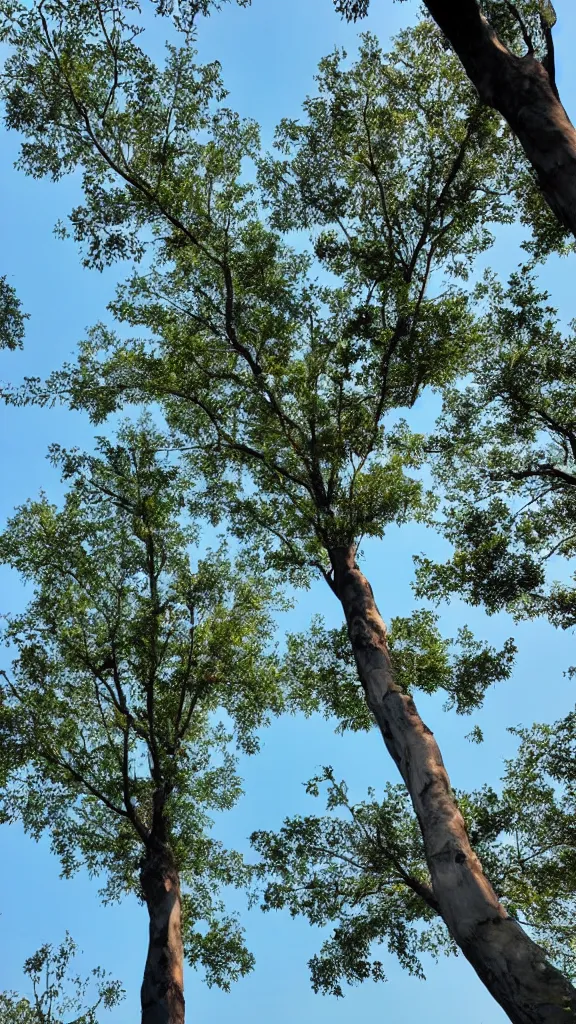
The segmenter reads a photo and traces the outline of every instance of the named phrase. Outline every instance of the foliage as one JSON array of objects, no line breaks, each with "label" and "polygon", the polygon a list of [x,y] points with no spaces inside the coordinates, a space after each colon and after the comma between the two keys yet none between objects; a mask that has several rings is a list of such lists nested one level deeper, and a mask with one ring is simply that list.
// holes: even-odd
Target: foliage
[{"label": "foliage", "polygon": [[[532,276],[513,274],[507,290],[490,276],[481,289],[487,299],[491,345],[480,354],[468,384],[448,390],[437,439],[437,473],[449,495],[445,531],[457,550],[448,564],[437,567],[425,559],[419,559],[418,592],[436,598],[459,592],[474,604],[484,603],[490,613],[504,607],[519,617],[545,615],[557,626],[570,629],[576,620],[576,595],[572,564],[576,549],[576,444],[574,368],[576,345],[572,330],[568,335],[560,330],[556,311],[547,304],[548,295],[539,291]],[[552,574],[560,559],[568,561],[569,576],[561,565],[563,579],[555,582]]]},{"label": "foliage", "polygon": [[[546,53],[546,32],[554,27],[557,17],[551,0],[520,0],[516,5],[504,0],[478,0],[478,6],[499,36],[510,47],[525,52],[526,47],[533,52],[540,48]],[[334,0],[335,9],[348,20],[355,21],[360,20],[367,16],[371,0]]]},{"label": "foliage", "polygon": [[418,610],[410,617],[392,617],[389,637],[389,643],[396,680],[408,693],[415,689],[430,694],[443,689],[448,695],[447,708],[454,707],[459,714],[468,714],[482,705],[486,690],[493,684],[508,679],[512,669],[516,648],[512,638],[508,639],[501,650],[482,645],[467,627],[459,628],[456,640],[442,638],[437,626],[437,616],[426,610]]},{"label": "foliage", "polygon": [[501,885],[508,897],[508,909],[528,928],[565,974],[574,977],[576,973],[574,936],[576,932],[576,837],[574,825],[576,818],[576,712],[572,712],[556,723],[511,730],[520,740],[517,758],[507,762],[500,802],[483,798],[494,821],[501,815],[508,841],[499,856]]},{"label": "foliage", "polygon": [[[314,926],[333,929],[309,964],[314,990],[342,996],[344,983],[354,984],[367,979],[386,980],[380,949],[383,945],[414,976],[423,977],[422,955],[456,954],[456,948],[439,914],[430,881],[420,830],[404,788],[388,784],[381,799],[371,789],[367,801],[351,803],[345,783],[337,781],[331,767],[307,784],[307,793],[318,798],[321,786],[327,786],[327,815],[287,818],[278,832],[255,832],[250,840],[260,856],[261,898],[263,910],[287,908],[292,916],[302,915]],[[571,714],[563,722],[519,732],[521,743],[516,759],[509,761],[500,796],[488,787],[471,794],[457,793],[458,802],[485,871],[509,914],[519,919],[568,977],[576,977],[576,961],[573,936],[576,923],[576,873],[574,824],[576,715]]]},{"label": "foliage", "polygon": [[[401,35],[388,55],[367,35],[355,64],[338,52],[321,62],[317,96],[307,101],[303,120],[280,123],[275,156],[261,156],[256,128],[224,107],[224,91],[216,67],[196,67],[188,49],[171,48],[161,69],[152,63],[114,3],[105,11],[97,4],[55,5],[22,9],[8,32],[7,124],[24,134],[20,165],[30,174],[57,177],[78,169],[83,176],[84,203],[72,212],[68,228],[81,246],[86,265],[100,268],[120,258],[139,263],[110,308],[118,320],[141,334],[129,340],[98,324],[81,347],[78,363],[53,374],[48,383],[32,380],[13,401],[66,401],[101,421],[125,403],[158,401],[190,471],[206,488],[197,500],[215,524],[225,514],[239,538],[248,536],[270,567],[300,586],[317,573],[333,586],[331,554],[409,521],[431,522],[438,498],[421,472],[430,442],[410,426],[411,412],[425,393],[443,391],[471,367],[487,337],[467,282],[475,258],[492,244],[490,225],[514,219],[509,196],[519,168],[497,116],[482,108],[442,38],[427,22]],[[318,922],[337,917],[339,930],[314,965],[316,987],[339,992],[340,980],[382,975],[370,958],[370,942],[382,937],[410,971],[420,972],[419,953],[446,947],[425,872],[419,834],[400,790],[390,789],[382,805],[372,800],[361,813],[381,875],[363,860],[345,880],[328,860],[326,888],[304,905]],[[514,645],[483,651],[464,630],[459,655],[439,636],[433,615],[422,613],[392,623],[390,647],[404,688],[443,689],[461,712],[479,706],[486,685],[508,674]],[[290,695],[306,709],[335,713],[343,727],[367,728],[341,632],[325,633],[317,622],[307,636],[289,640],[287,658],[294,685]],[[310,842],[320,841],[328,825],[312,823],[271,848],[282,887],[273,898],[296,908],[291,879],[307,884],[318,876]],[[367,841],[353,817],[355,832],[329,833],[330,850]],[[389,856],[395,842],[409,869],[410,885]],[[215,868],[217,881],[235,881],[243,866]],[[476,837],[489,867],[497,862],[481,830]],[[485,819],[487,812],[470,798],[468,820]],[[289,245],[294,232],[311,234],[310,247]],[[387,847],[379,845],[380,819],[385,823]],[[308,639],[315,640],[318,657],[307,654]]]},{"label": "foliage", "polygon": [[[469,630],[464,628],[459,631],[456,642],[442,637],[437,625],[437,616],[421,609],[409,617],[392,617],[388,639],[397,683],[407,692],[418,690],[429,694],[443,690],[447,695],[447,707],[455,707],[458,713],[467,714],[481,706],[486,690],[492,685],[509,677],[516,649],[512,639],[508,640],[500,652],[476,641]],[[374,724],[373,717],[366,705],[358,678],[346,628],[327,630],[321,616],[315,616],[308,630],[298,634],[287,634],[283,664],[287,677],[289,707],[307,715],[319,712],[338,721],[337,732],[369,730]]]},{"label": "foliage", "polygon": [[[466,32],[471,36],[478,32],[476,17],[479,9],[502,44],[519,57],[533,57],[540,61],[548,74],[553,89],[556,90],[554,45],[552,32],[557,20],[553,4],[548,0],[519,0],[515,4],[505,0],[475,0],[469,0],[462,11],[463,25],[467,23]],[[564,254],[574,250],[574,243],[569,232],[559,223],[543,199],[537,176],[525,160],[514,137],[509,135],[510,150],[517,162],[517,172],[515,180],[511,185],[518,217],[530,231],[522,246],[531,254],[534,261],[538,262],[554,251]],[[370,0],[334,0],[335,10],[354,23],[368,15]],[[426,3],[426,7],[435,13],[435,5]]]},{"label": "foliage", "polygon": [[[160,454],[167,442],[147,420],[137,427],[125,426],[116,445],[101,439],[96,456],[52,449],[52,457],[72,484],[60,511],[43,497],[18,509],[0,540],[0,556],[34,587],[34,595],[24,613],[9,617],[3,635],[16,654],[10,672],[3,672],[1,720],[5,785],[1,798],[3,820],[21,819],[28,833],[37,838],[46,830],[66,876],[83,864],[93,874],[106,873],[105,899],[113,899],[130,890],[139,893],[139,861],[153,837],[167,838],[185,889],[185,942],[190,958],[203,964],[209,980],[227,987],[229,975],[244,973],[252,964],[235,920],[226,917],[218,892],[222,886],[244,884],[248,874],[240,856],[212,838],[210,812],[232,808],[242,791],[232,747],[251,754],[258,749],[257,730],[284,704],[280,665],[272,643],[274,588],[249,558],[230,560],[223,547],[200,558],[191,553],[198,526],[183,514],[183,494],[189,485],[168,455]],[[222,934],[230,961],[225,963],[214,936]]]},{"label": "foliage", "polygon": [[370,4],[370,0],[334,0],[336,11],[344,16],[348,20],[355,21],[360,20],[367,16]]},{"label": "foliage", "polygon": [[[328,549],[382,535],[388,524],[428,519],[435,501],[418,478],[426,443],[402,418],[427,388],[439,389],[465,368],[479,338],[463,284],[474,256],[491,245],[488,223],[513,217],[505,196],[513,168],[506,159],[507,142],[493,113],[480,110],[471,88],[436,31],[427,23],[401,35],[387,56],[368,35],[355,65],[336,52],[320,64],[319,96],[306,102],[304,123],[282,122],[277,138],[280,158],[260,158],[256,128],[214,104],[224,96],[215,68],[195,68],[187,49],[169,51],[164,70],[155,68],[114,12],[108,14],[115,31],[104,34],[93,6],[59,7],[43,22],[34,7],[11,30],[12,55],[7,60],[7,123],[25,134],[20,165],[30,173],[57,176],[81,166],[86,204],[72,213],[71,224],[89,265],[100,266],[118,257],[139,256],[154,238],[146,269],[136,271],[111,308],[121,321],[144,329],[144,337],[128,343],[100,325],[82,347],[79,364],[54,375],[47,387],[32,380],[20,400],[50,400],[59,394],[100,420],[124,402],[160,399],[171,426],[220,506],[223,501],[239,535],[259,528],[271,564],[299,584],[318,571],[329,578]],[[313,231],[314,251],[302,254],[288,247],[284,234],[304,227]],[[248,159],[259,162],[259,189],[241,169]],[[262,220],[256,199],[269,208],[269,224]]]},{"label": "foliage", "polygon": [[[153,0],[158,14],[163,15],[172,15],[178,28],[189,32],[193,31],[198,15],[209,16],[214,10],[219,11],[224,4],[231,0]],[[251,5],[251,0],[234,0],[240,7],[247,7]]]},{"label": "foliage", "polygon": [[328,630],[321,616],[314,616],[308,629],[300,633],[287,635],[284,663],[289,682],[290,703],[295,710],[306,715],[317,713],[337,719],[337,732],[370,730],[373,726],[373,718],[366,705],[355,668],[345,627]]},{"label": "foliage", "polygon": [[15,291],[14,287],[8,283],[6,276],[0,276],[0,348],[6,348],[12,350],[22,347],[25,330],[25,321],[29,316],[22,311],[22,304]]},{"label": "foliage", "polygon": [[[24,963],[24,972],[32,984],[32,1000],[7,992],[0,993],[0,1013],[3,1024],[63,1024],[66,1016],[66,1024],[98,1024],[97,1010],[113,1009],[125,996],[119,982],[113,980],[100,968],[94,968],[86,979],[70,974],[70,965],[77,952],[77,946],[67,933],[65,940],[56,948],[46,943]],[[88,1005],[86,1001],[88,993],[92,988],[96,988],[95,1001]],[[74,1013],[74,1020],[69,1016]]]},{"label": "foliage", "polygon": [[[381,961],[370,956],[373,942],[384,943],[410,973],[423,977],[419,953],[452,946],[444,929],[438,927],[436,905],[427,878],[420,833],[403,786],[388,785],[383,801],[379,803],[371,791],[368,803],[351,805],[345,784],[337,782],[331,768],[326,768],[321,776],[308,782],[306,791],[318,797],[320,784],[328,783],[328,810],[335,812],[323,818],[307,816],[287,820],[279,833],[255,832],[250,840],[261,856],[261,874],[270,878],[263,894],[263,910],[288,908],[293,917],[302,913],[314,925],[323,926],[336,920],[336,928],[310,963],[313,989],[342,996],[342,982],[354,983],[370,978],[381,981],[386,977]],[[417,893],[425,892],[429,905]]]},{"label": "foliage", "polygon": [[480,6],[483,13],[495,30],[501,40],[512,49],[522,55],[527,52],[536,54],[540,59],[546,59],[548,52],[548,32],[556,25],[557,17],[551,0],[522,0],[517,4],[512,4],[504,0],[481,0]]},{"label": "foliage", "polygon": [[[459,714],[467,714],[481,706],[486,690],[492,685],[508,678],[512,669],[516,648],[510,638],[499,652],[478,642],[467,628],[459,630],[456,641],[442,637],[437,625],[437,616],[426,610],[418,610],[408,617],[392,617],[388,640],[396,681],[407,693],[416,690],[426,693],[444,691],[447,695],[447,707],[454,707]],[[308,714],[319,711],[338,720],[338,732],[369,730],[373,725],[373,718],[363,698],[345,626],[327,631],[321,617],[316,616],[305,633],[287,635],[287,647],[284,664],[288,678],[291,705]]]}]

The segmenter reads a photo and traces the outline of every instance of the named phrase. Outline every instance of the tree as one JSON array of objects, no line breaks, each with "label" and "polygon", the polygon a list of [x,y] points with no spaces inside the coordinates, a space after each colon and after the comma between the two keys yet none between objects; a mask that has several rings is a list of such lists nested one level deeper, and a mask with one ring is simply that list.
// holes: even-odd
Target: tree
[{"label": "tree", "polygon": [[[149,422],[122,430],[118,445],[101,440],[97,456],[53,450],[53,458],[72,482],[61,511],[42,497],[19,508],[0,540],[0,556],[34,586],[34,596],[24,613],[10,617],[3,638],[16,649],[11,671],[3,673],[1,720],[5,784],[0,798],[3,820],[21,819],[32,837],[47,831],[67,877],[83,864],[92,873],[106,873],[105,900],[133,891],[145,902],[149,917],[149,944],[142,988],[142,1022],[183,1022],[183,957],[204,967],[208,983],[225,987],[253,967],[235,918],[227,916],[217,892],[222,885],[242,885],[249,876],[240,856],[211,837],[209,811],[232,808],[241,793],[232,746],[251,754],[258,748],[256,731],[282,703],[278,660],[270,642],[274,628],[270,618],[271,586],[249,559],[230,561],[222,548],[194,561],[189,547],[198,537],[197,525],[182,520],[186,484],[179,470],[157,452],[166,443]],[[230,725],[218,724],[217,712],[225,712]]]},{"label": "tree", "polygon": [[[556,86],[553,29],[556,23],[556,15],[551,0],[525,0],[517,5],[501,0],[461,0],[457,5],[450,0],[424,0],[426,8],[454,49],[482,101],[500,112],[519,141],[535,173],[543,195],[561,227],[576,236],[576,132],[563,106]],[[352,20],[365,17],[371,0],[334,0],[336,9]]]},{"label": "tree", "polygon": [[[575,338],[560,329],[557,313],[529,274],[513,274],[507,289],[491,277],[477,290],[486,303],[492,345],[478,355],[467,385],[449,389],[435,439],[437,476],[445,485],[446,509],[442,527],[456,548],[453,557],[442,567],[420,559],[417,591],[437,600],[457,592],[474,604],[483,603],[489,612],[505,608],[520,619],[544,615],[555,625],[565,629],[574,627],[576,602],[572,562],[575,554],[576,523],[576,444],[574,372]],[[569,575],[562,569],[563,580],[554,580],[552,567],[560,559],[566,560]]]},{"label": "tree", "polygon": [[255,831],[250,840],[261,856],[260,870],[264,886],[261,896],[263,910],[287,908],[292,916],[303,915],[316,927],[336,923],[332,933],[309,963],[313,989],[343,997],[343,982],[354,985],[367,979],[382,980],[387,976],[378,950],[374,954],[374,946],[386,943],[389,953],[396,956],[403,968],[415,976],[424,977],[420,959],[421,952],[455,949],[454,944],[442,922],[426,863],[421,833],[404,785],[388,785],[380,802],[372,790],[366,803],[351,805],[345,783],[338,782],[331,767],[305,785],[308,794],[318,797],[321,789],[327,788],[327,815],[306,815],[287,819],[278,833]]},{"label": "tree", "polygon": [[[102,968],[94,968],[86,980],[78,976],[70,976],[70,965],[77,952],[77,946],[67,933],[65,940],[55,949],[51,944],[45,944],[24,963],[24,972],[32,984],[32,1000],[9,992],[0,992],[0,1010],[4,1024],[64,1024],[64,1015],[69,1024],[98,1024],[97,1011],[101,1008],[105,1010],[111,1009],[123,999],[124,993],[119,982],[112,980]],[[87,1005],[88,991],[95,987],[96,991],[94,1001]],[[69,1014],[74,1014],[74,1019],[69,1018]]]},{"label": "tree", "polygon": [[[126,401],[159,400],[178,442],[189,447],[191,463],[207,482],[207,498],[223,504],[236,530],[268,549],[270,563],[298,583],[319,572],[344,610],[350,648],[369,708],[406,785],[419,823],[435,899],[454,939],[513,1022],[567,1021],[576,1010],[576,991],[500,904],[473,850],[434,737],[418,715],[412,695],[395,678],[385,627],[368,581],[359,567],[361,537],[381,537],[389,525],[428,518],[435,501],[416,474],[426,454],[425,439],[403,420],[425,389],[439,390],[465,370],[482,337],[462,285],[473,259],[491,243],[487,222],[510,219],[508,144],[494,115],[479,104],[438,34],[427,24],[401,36],[388,57],[367,37],[357,64],[347,69],[338,53],[321,63],[318,98],[306,102],[306,122],[283,122],[277,138],[285,159],[260,161],[260,196],[242,169],[258,155],[257,130],[225,109],[213,109],[222,92],[215,68],[195,69],[188,50],[170,50],[164,69],[155,68],[116,9],[104,11],[104,32],[100,4],[21,8],[8,33],[13,50],[7,62],[7,122],[25,134],[21,165],[31,173],[58,176],[80,165],[86,200],[72,215],[72,228],[88,265],[101,266],[118,257],[139,256],[154,239],[148,265],[133,275],[112,307],[120,321],[145,328],[145,336],[128,343],[99,326],[82,348],[79,364],[54,375],[49,383],[29,382],[24,399],[42,401],[61,396],[100,419]],[[312,255],[290,249],[283,234],[302,228],[315,232],[314,256],[325,277],[314,279]],[[261,218],[257,198],[271,208],[268,225]]]},{"label": "tree", "polygon": [[[421,954],[450,955],[457,951],[453,939],[443,922],[431,882],[420,831],[404,787],[388,785],[380,800],[372,790],[367,801],[351,803],[345,783],[336,780],[332,767],[307,784],[307,792],[316,797],[326,787],[328,814],[299,816],[286,820],[279,832],[254,832],[251,841],[261,856],[262,909],[287,908],[292,916],[303,915],[315,926],[335,925],[332,933],[309,963],[314,990],[343,996],[342,985],[386,978],[379,948],[384,945],[413,976],[424,977]],[[567,976],[576,977],[574,942],[576,895],[574,816],[575,715],[571,714],[563,722],[522,731],[519,755],[509,762],[500,795],[488,787],[478,792],[456,794],[471,837],[497,894],[511,916],[523,923]]]}]

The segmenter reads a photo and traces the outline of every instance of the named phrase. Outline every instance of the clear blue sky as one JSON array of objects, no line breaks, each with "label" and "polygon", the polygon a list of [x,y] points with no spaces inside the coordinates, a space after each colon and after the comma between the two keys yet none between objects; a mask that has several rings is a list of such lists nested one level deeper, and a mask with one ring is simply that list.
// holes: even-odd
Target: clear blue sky
[{"label": "clear blue sky", "polygon": [[[429,1024],[466,1020],[468,1024],[497,1024],[505,1019],[462,958],[429,965],[427,982],[409,979],[391,958],[384,956],[389,982],[349,990],[344,1001],[312,994],[305,963],[320,945],[320,934],[283,914],[265,915],[244,913],[248,939],[258,961],[255,972],[226,995],[206,988],[192,971],[187,974],[186,992],[189,1020],[291,1022],[296,1018],[303,1024],[352,1021],[364,1015],[406,1024],[425,1018]],[[1,272],[7,272],[31,316],[24,353],[0,353],[0,380],[18,382],[24,375],[43,375],[70,356],[86,327],[101,317],[122,269],[99,276],[80,267],[74,247],[51,236],[55,221],[66,214],[77,194],[74,179],[56,185],[26,179],[12,169],[17,140],[3,136],[0,162]],[[129,999],[104,1020],[117,1024],[139,1020],[139,993],[146,942],[146,912],[134,899],[106,909],[98,904],[98,883],[82,873],[67,883],[59,879],[59,867],[45,842],[35,844],[14,827],[3,827],[0,839],[0,988],[22,988],[21,964],[43,941],[59,941],[67,928],[82,948],[87,968],[101,963],[124,981]],[[233,107],[261,122],[265,145],[270,143],[274,125],[283,116],[298,116],[302,99],[312,90],[316,62],[337,43],[354,52],[358,30],[338,20],[330,0],[254,0],[251,10],[228,7],[202,25],[199,42],[202,60],[220,59]],[[461,788],[499,781],[503,759],[515,748],[506,726],[559,717],[573,706],[572,685],[562,674],[573,661],[571,635],[557,633],[544,623],[517,626],[504,614],[492,618],[454,603],[442,612],[442,628],[448,636],[466,621],[480,637],[496,644],[514,634],[520,649],[513,680],[488,694],[484,711],[469,721],[441,711],[442,700],[418,699],[420,710],[437,735],[454,785]],[[330,764],[349,782],[353,798],[361,798],[370,784],[378,787],[396,774],[377,735],[336,737],[325,721],[283,720],[265,734],[263,754],[245,764],[246,798],[218,825],[221,837],[242,849],[252,829],[277,827],[286,814],[319,811],[318,802],[304,796],[302,785],[321,765]],[[0,520],[16,505],[43,488],[56,500],[61,492],[58,479],[44,459],[48,443],[90,446],[93,432],[85,417],[66,410],[0,409],[1,433]],[[441,541],[424,529],[410,527],[392,532],[383,543],[367,545],[365,565],[384,615],[406,614],[415,606],[410,587],[413,554],[422,551],[439,558],[446,551]],[[556,34],[561,92],[569,112],[576,117],[576,77],[572,68],[576,15],[572,0],[555,0],[559,21]],[[366,24],[384,40],[416,16],[417,4],[372,0],[373,11]],[[574,256],[568,261],[553,260],[542,274],[566,320],[573,316]],[[312,611],[322,610],[329,622],[339,623],[338,608],[326,588],[318,587],[303,596],[290,626],[305,625]],[[516,264],[518,234],[510,230],[501,233],[491,264],[504,274]],[[26,597],[14,575],[0,569],[0,612],[17,611]],[[463,738],[475,722],[482,726],[487,742],[477,747]],[[166,22],[156,21],[153,29],[160,44],[168,29]],[[421,420],[430,419],[424,402]]]}]

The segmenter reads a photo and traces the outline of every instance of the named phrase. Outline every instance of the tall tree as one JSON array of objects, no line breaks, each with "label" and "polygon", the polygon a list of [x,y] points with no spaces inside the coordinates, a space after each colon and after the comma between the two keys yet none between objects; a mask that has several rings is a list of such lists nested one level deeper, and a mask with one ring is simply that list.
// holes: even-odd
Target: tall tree
[{"label": "tall tree", "polygon": [[123,999],[124,993],[119,982],[115,981],[101,968],[94,968],[86,979],[71,973],[71,966],[77,951],[77,946],[67,933],[65,940],[56,948],[50,944],[45,944],[25,961],[23,970],[31,985],[32,991],[31,998],[21,997],[11,992],[0,992],[0,1008],[3,1024],[65,1024],[64,1016],[67,1024],[98,1024],[99,1011],[111,1009]]},{"label": "tall tree", "polygon": [[[90,265],[100,266],[119,256],[140,255],[154,238],[157,256],[120,291],[113,308],[120,320],[146,328],[146,337],[127,345],[102,326],[91,333],[77,365],[54,376],[48,389],[31,381],[26,397],[53,398],[58,392],[101,419],[125,400],[160,399],[174,433],[192,449],[190,458],[242,534],[257,528],[274,564],[297,582],[319,573],[344,609],[349,643],[368,706],[409,792],[420,825],[435,898],[448,929],[494,997],[517,1024],[557,1024],[576,1013],[576,991],[499,902],[471,845],[435,739],[418,714],[412,695],[395,677],[384,623],[359,563],[362,536],[381,537],[389,525],[427,517],[434,502],[416,474],[425,453],[424,439],[401,418],[427,388],[438,390],[464,370],[481,339],[458,278],[465,278],[475,255],[491,244],[486,222],[510,218],[507,144],[495,115],[482,107],[434,28],[424,25],[402,36],[388,57],[367,37],[357,64],[347,69],[338,53],[321,63],[318,97],[306,103],[306,121],[282,123],[277,140],[285,159],[261,162],[261,200],[270,206],[269,226],[260,218],[255,187],[243,172],[247,160],[257,155],[256,127],[210,104],[222,94],[215,68],[195,69],[188,50],[170,50],[165,69],[153,66],[114,6],[58,4],[20,8],[7,35],[13,48],[6,70],[7,123],[25,133],[21,165],[31,173],[58,176],[79,165],[84,169],[85,202],[72,213],[72,228]],[[309,271],[314,257],[291,250],[281,234],[305,227],[315,231],[314,256],[327,275],[320,284]]]},{"label": "tall tree", "polygon": [[[501,113],[518,139],[535,173],[543,195],[562,228],[576,236],[576,132],[561,101],[556,83],[553,31],[557,19],[551,0],[521,0],[516,4],[503,0],[458,0],[424,0],[427,10],[450,42],[482,101]],[[334,0],[336,9],[352,21],[365,17],[371,0]]]},{"label": "tall tree", "polygon": [[[19,509],[0,539],[0,556],[34,587],[34,596],[24,613],[10,617],[2,638],[16,649],[11,671],[3,671],[1,718],[5,783],[1,796],[3,820],[20,819],[35,838],[47,830],[67,876],[81,865],[107,876],[106,899],[135,891],[146,905],[149,918],[149,944],[142,988],[142,1024],[181,1024],[184,1020],[183,959],[204,966],[208,983],[224,986],[251,969],[252,961],[235,918],[227,917],[217,891],[223,885],[241,885],[247,878],[241,857],[211,837],[209,811],[232,808],[241,793],[232,746],[252,754],[258,747],[256,729],[282,704],[277,659],[269,643],[274,631],[269,612],[272,590],[261,574],[254,578],[249,561],[230,563],[222,550],[194,560],[189,546],[197,538],[196,526],[182,521],[184,479],[156,450],[166,444],[147,422],[140,429],[126,427],[116,445],[101,441],[99,456],[52,452],[72,483],[61,511],[42,498]],[[229,727],[217,723],[217,712],[227,712]]]}]

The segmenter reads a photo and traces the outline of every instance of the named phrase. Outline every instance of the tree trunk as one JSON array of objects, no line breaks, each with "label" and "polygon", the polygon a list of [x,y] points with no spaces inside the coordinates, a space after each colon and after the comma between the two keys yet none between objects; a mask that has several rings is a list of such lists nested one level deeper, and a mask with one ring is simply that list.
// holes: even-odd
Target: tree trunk
[{"label": "tree trunk", "polygon": [[538,177],[543,194],[558,221],[576,236],[576,132],[558,96],[550,63],[548,69],[532,55],[517,57],[508,50],[481,13],[476,0],[425,0],[426,7],[455,50],[468,76],[478,91],[481,100],[501,113],[520,142],[526,155]]},{"label": "tree trunk", "polygon": [[463,819],[454,797],[440,751],[432,733],[420,718],[412,698],[403,692],[394,681],[386,637],[386,627],[376,606],[370,585],[356,565],[354,548],[337,548],[330,552],[334,575],[334,590],[342,604],[362,686],[389,752],[396,763],[409,792],[421,827],[433,888],[442,916],[454,939],[489,991],[515,1024],[565,1024],[576,1021],[576,989],[547,961],[543,952],[507,913],[498,900],[470,844]]},{"label": "tree trunk", "polygon": [[181,898],[179,877],[169,846],[163,842],[152,840],[144,858],[141,869],[141,884],[149,915],[149,945],[141,992],[142,1024],[184,1024],[185,1010],[183,987],[183,950],[181,930]]}]

